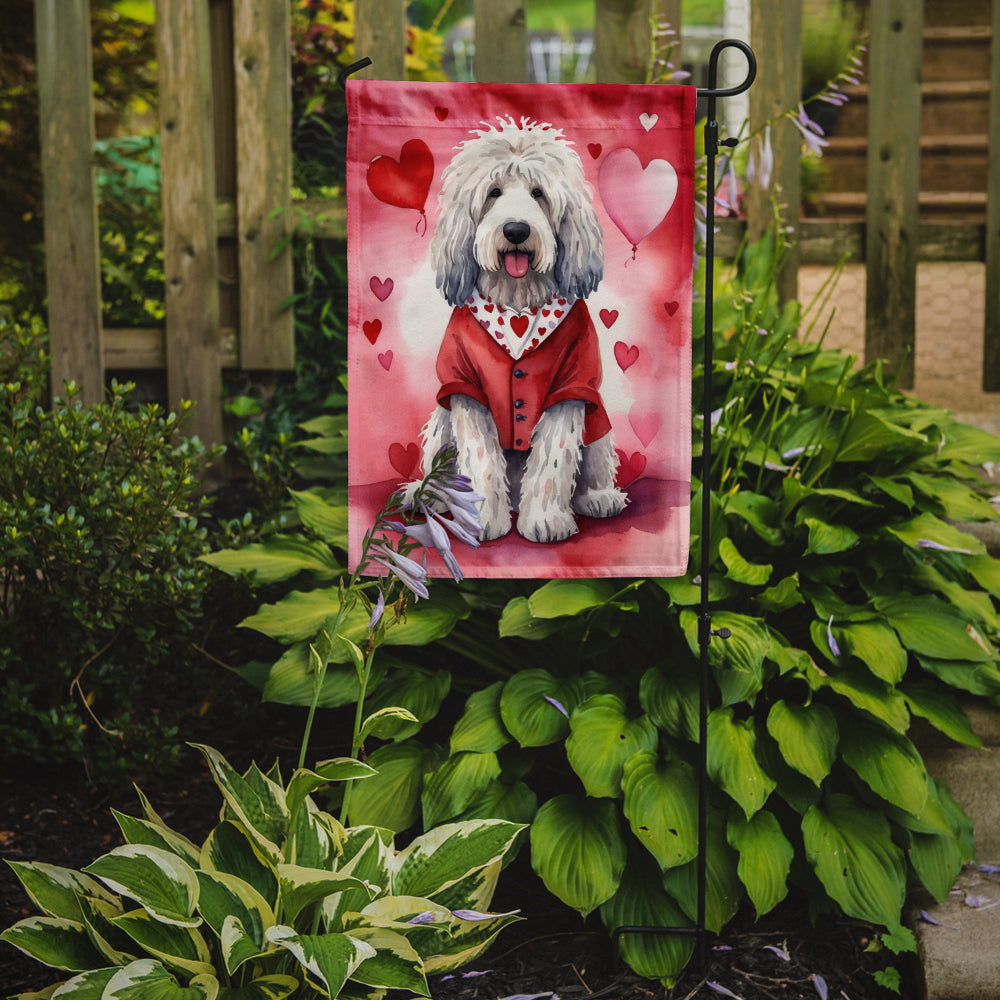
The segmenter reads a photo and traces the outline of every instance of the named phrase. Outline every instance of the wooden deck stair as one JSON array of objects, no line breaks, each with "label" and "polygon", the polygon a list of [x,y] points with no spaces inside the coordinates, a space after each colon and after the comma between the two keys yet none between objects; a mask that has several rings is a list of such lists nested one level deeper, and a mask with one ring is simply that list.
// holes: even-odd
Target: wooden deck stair
[{"label": "wooden deck stair", "polygon": [[[980,222],[985,219],[987,172],[987,138],[990,90],[991,11],[988,0],[957,3],[953,0],[931,0],[926,4],[923,36],[920,188],[919,205],[922,220]],[[844,108],[824,155],[828,165],[830,189],[815,200],[823,216],[862,220],[865,215],[865,185],[868,144],[868,86],[864,83],[848,89],[850,101]]]}]

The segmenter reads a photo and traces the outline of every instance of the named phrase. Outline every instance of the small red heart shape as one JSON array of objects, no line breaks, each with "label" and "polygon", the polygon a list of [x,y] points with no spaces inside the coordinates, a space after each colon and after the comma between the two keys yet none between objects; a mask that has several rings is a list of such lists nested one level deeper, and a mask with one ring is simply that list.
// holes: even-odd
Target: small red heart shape
[{"label": "small red heart shape", "polygon": [[566,303],[566,299],[564,298],[559,298],[557,301],[559,305],[565,305]]},{"label": "small red heart shape", "polygon": [[372,292],[379,301],[384,302],[392,292],[394,287],[394,283],[392,279],[388,278],[383,281],[376,276],[372,276],[369,283]]},{"label": "small red heart shape", "polygon": [[596,160],[600,155],[602,151],[602,145],[599,143],[589,143],[587,148],[591,156]]},{"label": "small red heart shape", "polygon": [[386,352],[378,354],[378,360],[381,366],[387,371],[389,371],[393,360],[393,352],[390,350]]},{"label": "small red heart shape", "polygon": [[599,314],[602,321],[606,328],[610,328],[616,321],[619,315],[618,310],[601,309]]},{"label": "small red heart shape", "polygon": [[619,340],[614,347],[614,356],[623,373],[637,361],[639,354],[639,348],[634,345],[630,346]]},{"label": "small red heart shape", "polygon": [[513,316],[510,322],[511,327],[515,334],[520,337],[524,335],[529,325],[529,316]]},{"label": "small red heart shape", "polygon": [[443,121],[446,120],[449,114],[449,109],[440,106],[436,106],[434,110],[436,116],[439,121]]},{"label": "small red heart shape", "polygon": [[397,442],[390,445],[388,453],[390,463],[395,471],[399,473],[404,479],[410,479],[416,468],[420,457],[420,453],[418,445],[412,442],[405,446]]},{"label": "small red heart shape", "polygon": [[548,309],[543,309],[542,311],[542,315],[546,317],[550,315],[550,310]]},{"label": "small red heart shape", "polygon": [[534,338],[531,343],[530,346],[532,348],[536,347],[539,342],[538,338]]},{"label": "small red heart shape", "polygon": [[555,310],[553,314],[555,318],[560,318],[563,314],[564,310]]},{"label": "small red heart shape", "polygon": [[618,460],[618,466],[615,477],[615,485],[619,488],[624,488],[636,480],[643,472],[646,466],[646,457],[639,452],[633,452],[630,457],[620,449],[615,449]]},{"label": "small red heart shape", "polygon": [[378,319],[370,321],[364,321],[363,326],[364,333],[369,342],[374,345],[380,335],[382,328],[382,322]]},{"label": "small red heart shape", "polygon": [[494,309],[494,304],[492,303],[486,303],[484,308],[488,312],[492,313]]},{"label": "small red heart shape", "polygon": [[664,302],[664,306],[669,317],[673,317],[679,308],[679,302],[675,301]]},{"label": "small red heart shape", "polygon": [[478,322],[484,330],[489,331],[489,325],[486,320],[480,319]]}]

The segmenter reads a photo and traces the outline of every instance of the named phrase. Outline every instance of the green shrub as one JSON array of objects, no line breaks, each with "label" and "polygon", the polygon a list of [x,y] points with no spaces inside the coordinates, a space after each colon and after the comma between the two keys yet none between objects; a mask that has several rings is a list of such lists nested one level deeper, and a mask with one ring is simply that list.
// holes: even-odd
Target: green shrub
[{"label": "green shrub", "polygon": [[113,384],[105,402],[83,407],[72,384],[51,409],[43,408],[45,365],[40,324],[0,324],[0,610],[0,670],[3,674],[0,738],[5,758],[60,763],[81,759],[96,771],[111,772],[138,760],[176,752],[176,735],[166,715],[158,715],[154,680],[165,686],[191,662],[188,638],[197,623],[207,574],[197,559],[207,548],[205,529],[197,521],[205,503],[194,499],[199,474],[209,457],[203,444],[185,434],[187,403],[179,414],[165,414],[156,406],[129,408],[130,386]]}]

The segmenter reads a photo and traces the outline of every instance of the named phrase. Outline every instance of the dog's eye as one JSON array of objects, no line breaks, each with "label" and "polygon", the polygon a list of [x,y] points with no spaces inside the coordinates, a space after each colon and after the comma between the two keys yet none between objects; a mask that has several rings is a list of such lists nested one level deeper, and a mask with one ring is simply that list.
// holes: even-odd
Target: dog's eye
[{"label": "dog's eye", "polygon": [[495,186],[488,192],[488,198],[498,198],[501,196],[502,192],[500,188]]},{"label": "dog's eye", "polygon": [[536,199],[540,199],[544,197],[543,191],[540,188],[536,187],[532,189],[531,194],[532,198]]}]

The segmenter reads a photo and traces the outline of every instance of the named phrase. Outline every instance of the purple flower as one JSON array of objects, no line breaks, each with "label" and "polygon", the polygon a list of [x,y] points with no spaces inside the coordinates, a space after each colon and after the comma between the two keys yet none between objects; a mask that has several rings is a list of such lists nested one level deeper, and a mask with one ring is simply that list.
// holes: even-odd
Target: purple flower
[{"label": "purple flower", "polygon": [[790,953],[784,948],[772,945],[765,945],[763,950],[768,950],[772,952],[785,962],[790,962]]},{"label": "purple flower", "polygon": [[839,658],[841,655],[841,650],[833,635],[832,628],[833,615],[831,614],[828,621],[827,632],[828,645],[833,656]]},{"label": "purple flower", "polygon": [[424,566],[409,557],[395,551],[383,542],[378,542],[370,547],[369,552],[374,562],[378,563],[394,575],[410,590],[418,597],[428,598],[429,594],[426,585],[427,574]]},{"label": "purple flower", "polygon": [[808,116],[802,104],[800,102],[797,114],[790,113],[791,120],[801,134],[808,152],[818,156],[822,156],[822,149],[829,143],[821,136],[825,135],[822,128]]},{"label": "purple flower", "polygon": [[761,188],[766,190],[770,185],[774,162],[774,156],[771,141],[771,126],[767,124],[762,137],[758,137],[757,143],[751,145],[750,153],[747,170],[747,177],[748,183],[753,184],[755,180],[759,183]]},{"label": "purple flower", "polygon": [[410,919],[407,923],[417,925],[433,922],[436,920],[436,914],[432,911],[425,911]]},{"label": "purple flower", "polygon": [[451,549],[448,535],[439,520],[428,517],[426,521],[405,525],[399,522],[386,522],[386,527],[405,535],[426,549],[434,549],[443,560],[451,575],[457,582],[463,579],[463,574]]},{"label": "purple flower", "polygon": [[569,714],[566,709],[558,700],[551,696],[545,695],[543,699],[552,705],[562,714],[568,718]]},{"label": "purple flower", "polygon": [[376,627],[381,619],[385,609],[384,594],[379,590],[377,600],[372,612],[367,628],[369,632],[373,631]]},{"label": "purple flower", "polygon": [[813,974],[810,978],[812,979],[814,987],[821,1000],[827,1000],[828,996],[828,987],[823,977],[817,974]]},{"label": "purple flower", "polygon": [[971,550],[967,549],[948,546],[929,539],[921,538],[917,540],[917,546],[921,548],[925,548],[970,555],[972,554]]},{"label": "purple flower", "polygon": [[704,984],[711,990],[724,996],[735,998],[735,1000],[742,1000],[742,998],[717,982],[708,981]]},{"label": "purple flower", "polygon": [[505,913],[488,913],[465,909],[451,910],[452,915],[462,920],[473,922],[485,921],[500,917],[513,916],[519,913],[521,910],[516,910]]}]

